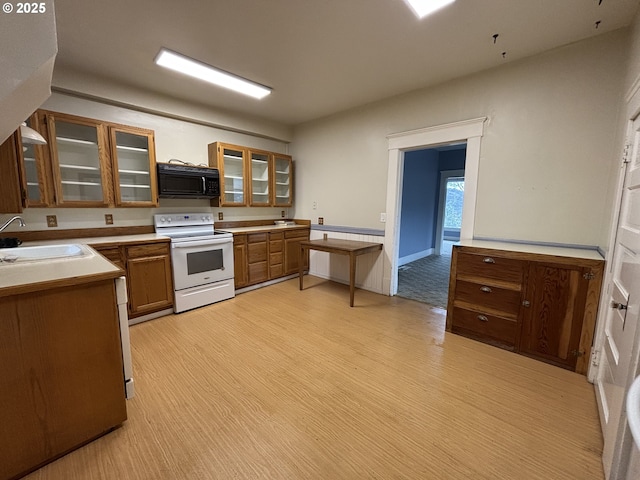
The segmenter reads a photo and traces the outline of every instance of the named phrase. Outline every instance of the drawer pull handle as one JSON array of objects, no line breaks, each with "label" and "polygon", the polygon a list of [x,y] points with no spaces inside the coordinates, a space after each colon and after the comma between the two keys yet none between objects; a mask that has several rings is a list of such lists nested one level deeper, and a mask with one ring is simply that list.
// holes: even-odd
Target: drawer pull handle
[{"label": "drawer pull handle", "polygon": [[486,286],[482,286],[481,288],[480,286],[480,290],[485,293],[492,293],[492,289],[490,287]]},{"label": "drawer pull handle", "polygon": [[488,322],[488,317],[484,315],[479,315],[478,314],[477,319],[480,321],[484,322]]},{"label": "drawer pull handle", "polygon": [[484,263],[491,264],[495,264],[495,260],[493,258],[489,257],[485,257],[483,260]]}]

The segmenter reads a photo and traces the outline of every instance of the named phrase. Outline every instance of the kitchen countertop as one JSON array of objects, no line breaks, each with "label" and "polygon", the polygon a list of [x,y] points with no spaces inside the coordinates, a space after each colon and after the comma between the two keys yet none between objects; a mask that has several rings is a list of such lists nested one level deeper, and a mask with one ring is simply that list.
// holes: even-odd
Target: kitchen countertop
[{"label": "kitchen countertop", "polygon": [[310,225],[300,224],[293,225],[266,225],[256,226],[236,227],[216,229],[216,230],[231,233],[246,233],[267,232],[283,230],[301,229],[310,228]]},{"label": "kitchen countertop", "polygon": [[[126,243],[140,243],[163,242],[170,241],[169,237],[155,234],[141,234],[136,235],[112,236],[25,242],[22,247],[33,246],[79,244],[84,245],[85,255],[36,261],[28,261],[12,263],[0,263],[0,297],[42,290],[81,283],[88,281],[120,277],[124,272],[94,250],[91,246],[120,245]],[[20,251],[21,246],[14,249],[2,249],[7,251],[12,250]]]},{"label": "kitchen countertop", "polygon": [[531,244],[483,240],[462,240],[453,246],[457,245],[467,247],[482,248],[502,250],[525,253],[529,253],[541,255],[548,255],[564,257],[579,258],[602,261],[603,258],[598,251],[586,248],[577,248]]},{"label": "kitchen countertop", "polygon": [[83,283],[89,280],[100,280],[119,277],[124,272],[90,247],[86,246],[84,256],[59,258],[44,260],[0,264],[0,297],[43,290],[57,287]]},{"label": "kitchen countertop", "polygon": [[52,245],[57,244],[81,244],[93,246],[119,245],[126,243],[141,243],[164,242],[170,241],[170,237],[153,233],[148,234],[124,235],[93,237],[87,237],[67,239],[48,240],[44,240],[28,242],[24,242],[22,246]]}]

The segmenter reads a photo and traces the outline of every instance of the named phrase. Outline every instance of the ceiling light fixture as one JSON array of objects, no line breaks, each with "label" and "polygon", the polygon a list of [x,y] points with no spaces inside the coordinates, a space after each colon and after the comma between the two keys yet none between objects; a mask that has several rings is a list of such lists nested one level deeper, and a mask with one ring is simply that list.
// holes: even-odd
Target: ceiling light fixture
[{"label": "ceiling light fixture", "polygon": [[162,48],[154,60],[156,64],[170,69],[205,81],[259,99],[261,99],[270,94],[272,89],[211,66],[166,49]]},{"label": "ceiling light fixture", "polygon": [[418,18],[421,19],[430,14],[454,2],[456,0],[405,0],[405,1]]}]

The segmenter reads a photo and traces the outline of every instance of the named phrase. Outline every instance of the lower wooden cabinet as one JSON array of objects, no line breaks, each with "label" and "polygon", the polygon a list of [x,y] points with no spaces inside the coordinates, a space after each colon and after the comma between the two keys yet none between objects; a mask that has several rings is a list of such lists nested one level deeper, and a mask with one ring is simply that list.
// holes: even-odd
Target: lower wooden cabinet
[{"label": "lower wooden cabinet", "polygon": [[247,235],[247,251],[248,273],[248,279],[250,285],[263,282],[269,280],[268,269],[268,245],[267,241],[268,233],[255,233]]},{"label": "lower wooden cabinet", "polygon": [[234,274],[235,288],[237,289],[249,285],[247,251],[247,234],[233,234],[234,258]]},{"label": "lower wooden cabinet", "polygon": [[123,375],[123,364],[115,285],[113,279],[88,282],[81,278],[78,285],[52,288],[46,290],[0,298],[0,426],[0,479],[17,478],[109,431],[125,421],[127,417]]},{"label": "lower wooden cabinet", "polygon": [[[301,249],[300,244],[303,241],[308,241],[310,237],[310,230],[294,230],[284,232],[284,271],[285,275],[295,274],[299,272],[299,258]],[[303,260],[305,269],[308,270],[309,262],[308,255]]]},{"label": "lower wooden cabinet", "polygon": [[[234,233],[234,252],[235,288],[237,289],[261,283],[289,275],[298,273],[298,261],[301,241],[310,239],[310,228],[299,228],[282,231],[276,227],[276,231],[268,231],[256,233]],[[305,260],[305,266],[308,266],[308,256]]]},{"label": "lower wooden cabinet", "polygon": [[169,242],[162,243],[128,244],[117,246],[106,246],[96,245],[92,247],[126,272],[128,296],[128,312],[130,319],[167,309],[172,308],[174,303],[174,296]]},{"label": "lower wooden cabinet", "polygon": [[284,275],[284,232],[269,232],[269,279],[272,279],[280,277]]},{"label": "lower wooden cabinet", "polygon": [[447,330],[583,374],[587,371],[602,281],[604,261],[599,259],[552,255],[464,246],[453,246],[447,317]]}]

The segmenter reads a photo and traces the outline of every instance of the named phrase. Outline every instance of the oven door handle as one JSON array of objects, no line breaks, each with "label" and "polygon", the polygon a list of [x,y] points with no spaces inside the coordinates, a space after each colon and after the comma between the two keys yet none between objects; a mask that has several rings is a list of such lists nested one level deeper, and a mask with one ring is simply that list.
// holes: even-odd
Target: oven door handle
[{"label": "oven door handle", "polygon": [[188,241],[182,242],[172,243],[172,248],[188,248],[198,246],[219,245],[227,243],[233,243],[233,237],[226,237],[224,238],[201,240]]}]

